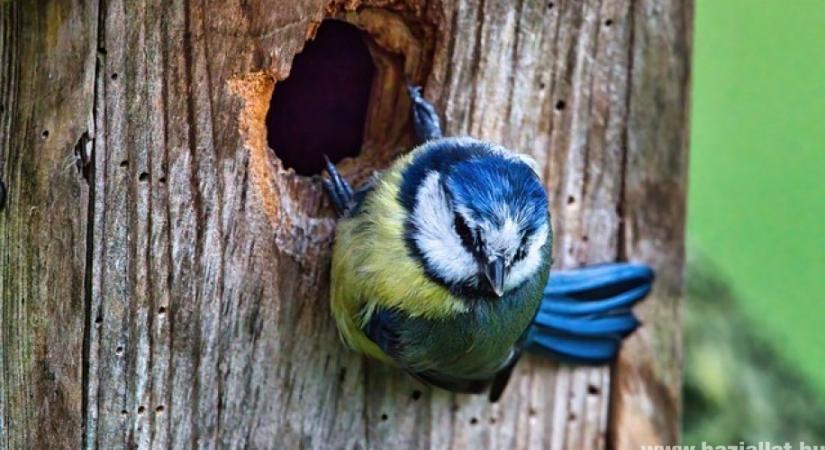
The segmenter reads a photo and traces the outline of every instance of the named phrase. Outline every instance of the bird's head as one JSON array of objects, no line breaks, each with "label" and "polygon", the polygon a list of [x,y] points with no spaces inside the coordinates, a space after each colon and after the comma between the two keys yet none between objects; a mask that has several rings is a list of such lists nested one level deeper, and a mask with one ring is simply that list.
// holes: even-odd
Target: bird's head
[{"label": "bird's head", "polygon": [[499,298],[537,273],[549,257],[546,245],[551,238],[547,196],[537,174],[524,158],[486,142],[466,139],[445,139],[428,145],[434,148],[424,150],[406,173],[404,182],[409,193],[410,218],[407,222],[407,244],[422,263],[427,274],[454,292]]}]

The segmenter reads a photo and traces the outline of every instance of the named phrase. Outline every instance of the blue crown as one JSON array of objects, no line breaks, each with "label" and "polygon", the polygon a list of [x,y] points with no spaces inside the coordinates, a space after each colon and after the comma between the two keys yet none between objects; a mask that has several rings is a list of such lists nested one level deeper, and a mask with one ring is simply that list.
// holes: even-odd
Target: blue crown
[{"label": "blue crown", "polygon": [[401,202],[408,211],[414,210],[416,191],[428,173],[434,171],[442,174],[442,181],[455,202],[464,206],[474,215],[473,219],[499,225],[502,218],[497,213],[505,204],[512,211],[518,212],[527,231],[532,232],[547,221],[547,196],[539,178],[527,164],[515,157],[507,154],[505,150],[487,142],[469,138],[447,138],[428,142],[404,172],[399,196]]}]

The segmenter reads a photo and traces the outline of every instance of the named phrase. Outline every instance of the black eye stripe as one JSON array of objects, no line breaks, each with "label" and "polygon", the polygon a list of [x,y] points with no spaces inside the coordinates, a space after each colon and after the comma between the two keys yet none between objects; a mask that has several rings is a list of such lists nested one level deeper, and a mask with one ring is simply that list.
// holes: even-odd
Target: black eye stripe
[{"label": "black eye stripe", "polygon": [[524,232],[520,245],[513,259],[512,264],[519,261],[526,257],[528,242],[528,233]]},{"label": "black eye stripe", "polygon": [[462,245],[472,253],[475,246],[475,240],[472,232],[461,215],[457,213],[454,216],[454,225],[455,229],[459,236],[462,242]]}]

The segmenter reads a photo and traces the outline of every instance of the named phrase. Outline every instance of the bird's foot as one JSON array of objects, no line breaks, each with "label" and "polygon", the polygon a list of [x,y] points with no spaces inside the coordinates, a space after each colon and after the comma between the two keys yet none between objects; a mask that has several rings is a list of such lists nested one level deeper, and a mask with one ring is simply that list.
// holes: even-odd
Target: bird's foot
[{"label": "bird's foot", "polygon": [[422,97],[421,92],[421,86],[416,86],[408,85],[407,89],[412,103],[411,107],[412,119],[417,143],[421,144],[427,141],[441,138],[442,134],[439,123],[439,118],[433,106]]},{"label": "bird's foot", "polygon": [[339,217],[346,216],[356,207],[356,201],[352,189],[345,179],[339,173],[336,168],[328,158],[324,156],[326,163],[326,169],[330,178],[327,180],[323,180],[324,185],[329,195]]}]

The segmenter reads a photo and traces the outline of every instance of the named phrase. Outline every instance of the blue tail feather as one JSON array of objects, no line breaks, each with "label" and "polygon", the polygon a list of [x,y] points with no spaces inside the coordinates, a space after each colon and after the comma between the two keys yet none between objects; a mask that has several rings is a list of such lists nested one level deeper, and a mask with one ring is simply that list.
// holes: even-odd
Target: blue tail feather
[{"label": "blue tail feather", "polygon": [[631,263],[612,263],[597,265],[571,270],[553,272],[544,291],[545,295],[557,296],[564,295],[577,295],[583,298],[589,294],[594,295],[602,291],[609,290],[614,291],[624,285],[633,284],[637,286],[652,283],[654,276],[652,269],[646,265]]},{"label": "blue tail feather", "polygon": [[524,348],[533,353],[578,364],[604,364],[615,358],[623,339],[634,331],[640,324],[632,311],[633,305],[642,299],[650,292],[654,276],[652,269],[645,265],[626,263],[613,263],[551,273],[539,311],[525,339]]},{"label": "blue tail feather", "polygon": [[569,317],[544,313],[540,312],[535,319],[535,323],[545,328],[555,330],[561,333],[569,333],[573,332],[579,336],[591,336],[595,337],[613,334],[626,335],[638,328],[639,322],[631,312],[617,315],[585,317]]},{"label": "blue tail feather", "polygon": [[549,314],[570,315],[576,315],[597,314],[606,311],[624,311],[628,309],[640,299],[645,297],[651,290],[651,284],[645,284],[638,287],[628,290],[608,299],[594,300],[589,300],[585,301],[571,297],[561,296],[557,297],[553,296],[554,301],[543,301],[539,311]]},{"label": "blue tail feather", "polygon": [[529,348],[530,352],[553,359],[576,364],[599,364],[613,358],[618,351],[620,344],[620,340],[609,338],[586,338],[565,336],[544,332],[537,332],[531,339],[532,343]]}]

